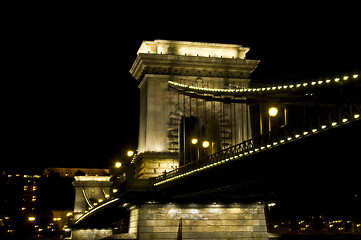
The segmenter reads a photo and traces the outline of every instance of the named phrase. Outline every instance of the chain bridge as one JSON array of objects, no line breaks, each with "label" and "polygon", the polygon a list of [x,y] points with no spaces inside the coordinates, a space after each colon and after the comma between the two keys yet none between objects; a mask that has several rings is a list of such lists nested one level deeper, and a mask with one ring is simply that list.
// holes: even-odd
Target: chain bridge
[{"label": "chain bridge", "polygon": [[[130,72],[139,83],[140,101],[139,148],[131,163],[123,165],[125,178],[114,178],[111,194],[99,205],[91,208],[76,219],[73,228],[73,240],[92,236],[94,240],[107,236],[112,239],[268,239],[264,206],[280,196],[289,196],[289,201],[302,202],[311,196],[315,199],[337,198],[344,190],[333,190],[324,183],[338,176],[338,171],[349,171],[348,178],[341,180],[342,184],[358,184],[355,155],[360,131],[361,97],[361,84],[359,71],[345,72],[302,81],[291,79],[281,82],[253,83],[249,78],[259,61],[245,59],[249,48],[238,45],[157,40],[143,42]],[[103,234],[89,233],[90,229],[113,229]],[[127,222],[125,229],[120,227],[121,223]]]}]

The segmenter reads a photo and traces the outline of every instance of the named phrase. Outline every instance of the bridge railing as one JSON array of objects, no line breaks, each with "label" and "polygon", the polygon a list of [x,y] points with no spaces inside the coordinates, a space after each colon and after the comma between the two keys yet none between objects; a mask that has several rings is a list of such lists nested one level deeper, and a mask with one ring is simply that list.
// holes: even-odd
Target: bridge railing
[{"label": "bridge railing", "polygon": [[157,184],[165,182],[170,179],[175,179],[179,177],[217,165],[227,161],[232,160],[266,149],[291,141],[304,136],[326,130],[340,124],[344,124],[354,120],[360,120],[361,106],[358,100],[357,103],[346,103],[327,108],[327,111],[320,112],[318,116],[311,116],[307,119],[301,118],[293,123],[277,128],[235,145],[213,154],[197,160],[180,167],[155,178],[153,183]]}]

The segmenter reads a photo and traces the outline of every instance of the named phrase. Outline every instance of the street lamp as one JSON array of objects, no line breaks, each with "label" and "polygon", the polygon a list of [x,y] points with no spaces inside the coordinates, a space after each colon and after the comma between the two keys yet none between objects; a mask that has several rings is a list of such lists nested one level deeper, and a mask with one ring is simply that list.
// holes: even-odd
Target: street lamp
[{"label": "street lamp", "polygon": [[115,165],[116,168],[120,168],[122,165],[122,163],[120,162],[116,162]]},{"label": "street lamp", "polygon": [[134,155],[134,151],[130,150],[127,151],[127,156],[130,157],[132,157]]},{"label": "street lamp", "polygon": [[209,141],[203,141],[202,145],[204,149],[205,148],[208,148],[210,145]]},{"label": "street lamp", "polygon": [[198,139],[194,138],[191,140],[192,145],[193,144],[194,145],[198,143]]},{"label": "street lamp", "polygon": [[275,117],[278,113],[278,108],[274,107],[269,108],[269,111],[268,112],[270,117]]},{"label": "street lamp", "polygon": [[274,107],[270,107],[268,111],[269,117],[269,132],[271,132],[271,117],[273,117],[277,116],[278,112],[278,108]]}]

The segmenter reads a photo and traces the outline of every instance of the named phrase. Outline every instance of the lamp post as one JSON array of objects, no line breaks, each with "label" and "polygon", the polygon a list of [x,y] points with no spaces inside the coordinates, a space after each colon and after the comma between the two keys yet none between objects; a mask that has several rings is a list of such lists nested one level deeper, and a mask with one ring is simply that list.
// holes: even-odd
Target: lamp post
[{"label": "lamp post", "polygon": [[271,118],[277,116],[278,112],[278,108],[274,107],[270,107],[268,111],[269,117],[269,131],[270,133],[272,129],[271,126]]},{"label": "lamp post", "polygon": [[206,140],[202,142],[203,152],[204,155],[207,156],[208,156],[207,149],[210,145],[210,142]]},{"label": "lamp post", "polygon": [[203,141],[202,144],[203,149],[204,148],[208,148],[210,145],[209,141]]},{"label": "lamp post", "polygon": [[[198,139],[197,138],[193,138],[192,137],[191,142],[194,146],[195,144],[197,148],[197,162],[200,157],[200,147],[198,143]],[[204,150],[210,146],[210,142],[205,140],[202,142],[202,146]]]},{"label": "lamp post", "polygon": [[[192,138],[191,141],[192,144],[195,145],[198,143],[198,139],[196,138]],[[197,162],[199,158],[199,147],[197,144]]]},{"label": "lamp post", "polygon": [[134,155],[134,151],[130,150],[127,151],[127,156],[130,157],[132,157]]}]

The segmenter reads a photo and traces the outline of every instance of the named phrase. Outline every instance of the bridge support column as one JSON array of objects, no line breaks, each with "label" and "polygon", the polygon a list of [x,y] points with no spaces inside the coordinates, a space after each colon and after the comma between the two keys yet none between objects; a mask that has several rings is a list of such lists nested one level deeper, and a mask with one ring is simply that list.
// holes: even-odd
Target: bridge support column
[{"label": "bridge support column", "polygon": [[135,235],[139,240],[154,239],[164,240],[173,239],[177,239],[177,234],[182,234],[182,239],[210,239],[214,240],[219,239],[245,239],[264,240],[268,239],[266,223],[265,217],[264,206],[260,204],[146,204],[138,206],[131,207],[129,233]]},{"label": "bridge support column", "polygon": [[74,220],[76,220],[90,208],[97,204],[100,201],[106,200],[104,199],[109,196],[110,188],[112,182],[110,182],[110,176],[75,176],[75,181],[73,181],[73,185],[75,189],[74,217]]},{"label": "bridge support column", "polygon": [[112,229],[78,229],[72,231],[72,240],[98,240],[103,239],[112,235],[113,233]]}]

